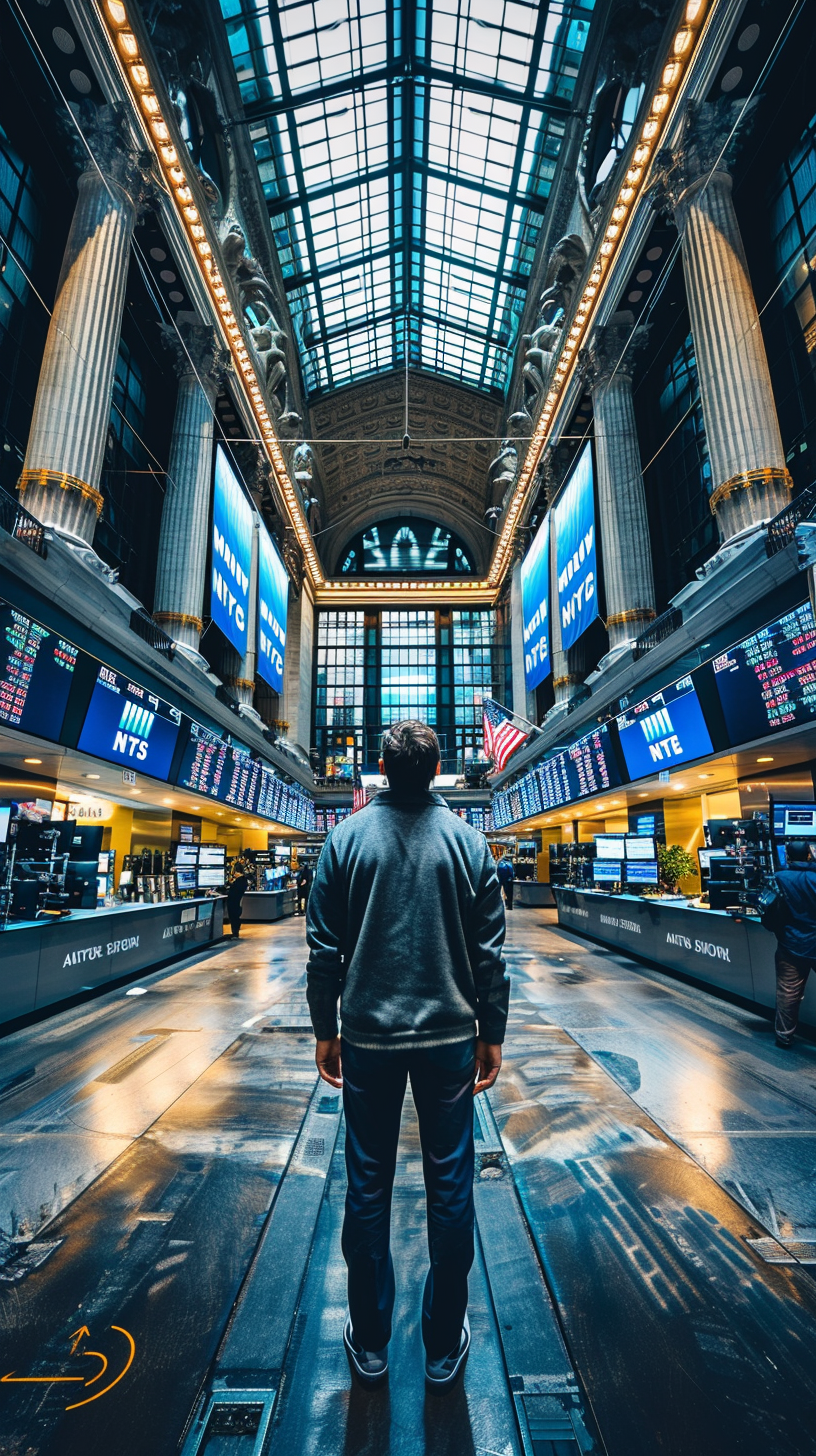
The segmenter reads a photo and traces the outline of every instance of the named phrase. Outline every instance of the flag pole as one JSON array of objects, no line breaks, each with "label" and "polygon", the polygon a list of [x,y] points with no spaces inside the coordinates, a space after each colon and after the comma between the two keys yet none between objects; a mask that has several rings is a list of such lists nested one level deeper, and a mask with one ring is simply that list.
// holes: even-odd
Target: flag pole
[{"label": "flag pole", "polygon": [[[488,700],[496,702],[499,707],[511,717],[526,725],[529,729],[537,733],[542,733],[543,729],[539,726],[531,722],[521,715],[507,708],[495,699],[491,698]],[[483,704],[489,699],[483,699]]]}]

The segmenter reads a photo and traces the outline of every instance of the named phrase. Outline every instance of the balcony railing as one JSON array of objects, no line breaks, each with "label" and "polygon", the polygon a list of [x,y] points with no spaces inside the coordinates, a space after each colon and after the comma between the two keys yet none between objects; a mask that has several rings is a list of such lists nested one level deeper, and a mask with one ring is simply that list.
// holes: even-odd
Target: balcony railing
[{"label": "balcony railing", "polygon": [[681,609],[675,607],[671,607],[652,622],[636,639],[633,645],[633,659],[638,660],[673,634],[682,624],[683,618]]},{"label": "balcony railing", "polygon": [[816,485],[812,485],[804,490],[786,507],[769,522],[767,527],[766,546],[767,555],[770,557],[787,547],[793,539],[796,527],[801,521],[811,519],[816,511]]},{"label": "balcony railing", "polygon": [[15,497],[0,488],[0,527],[10,535],[27,546],[43,559],[47,558],[47,545],[45,541],[45,527],[23,507]]},{"label": "balcony railing", "polygon": [[146,611],[140,607],[132,611],[130,619],[130,628],[152,647],[170,660],[175,656],[175,646],[173,641]]}]

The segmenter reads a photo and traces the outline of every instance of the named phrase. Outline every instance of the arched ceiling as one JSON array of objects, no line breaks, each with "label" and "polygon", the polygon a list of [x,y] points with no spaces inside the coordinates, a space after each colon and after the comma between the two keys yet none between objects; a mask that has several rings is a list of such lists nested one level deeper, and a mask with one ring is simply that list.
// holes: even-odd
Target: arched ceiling
[{"label": "arched ceiling", "polygon": [[323,487],[325,530],[316,541],[327,572],[335,575],[342,547],[360,528],[378,519],[403,513],[424,516],[451,527],[464,539],[480,572],[485,569],[494,539],[482,523],[487,501],[487,468],[496,451],[496,434],[500,427],[501,401],[443,380],[411,371],[408,377],[408,417],[411,445],[403,449],[405,377],[402,373],[382,376],[313,401],[309,411],[311,436],[318,442],[313,446]]}]

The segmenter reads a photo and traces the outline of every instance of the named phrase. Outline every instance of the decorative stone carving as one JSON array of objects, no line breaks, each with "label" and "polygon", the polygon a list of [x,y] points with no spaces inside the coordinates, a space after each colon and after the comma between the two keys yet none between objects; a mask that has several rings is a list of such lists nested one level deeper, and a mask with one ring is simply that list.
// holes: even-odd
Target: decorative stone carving
[{"label": "decorative stone carving", "polygon": [[305,574],[305,568],[302,552],[293,529],[288,527],[285,531],[282,546],[283,559],[290,577],[293,590],[296,596],[300,594]]},{"label": "decorative stone carving", "polygon": [[230,364],[230,356],[212,327],[197,320],[177,319],[176,324],[160,324],[159,328],[162,345],[171,353],[176,374],[181,378],[188,374],[195,374],[202,380],[207,379],[216,386],[220,384]]},{"label": "decorative stone carving", "polygon": [[237,291],[241,310],[247,322],[259,365],[259,370],[269,396],[277,405],[279,414],[286,412],[288,375],[285,348],[287,336],[276,320],[274,291],[257,260],[247,252],[244,231],[234,222],[222,241],[222,249],[227,270]]},{"label": "decorative stone carving", "polygon": [[539,298],[538,323],[531,334],[523,337],[526,347],[522,378],[526,413],[533,417],[537,412],[561,341],[564,318],[569,315],[579,281],[586,265],[587,251],[582,239],[577,234],[569,234],[556,243],[548,261],[544,279],[544,287]]},{"label": "decorative stone carving", "polygon": [[504,438],[500,450],[488,467],[488,482],[491,506],[502,506],[506,496],[516,480],[519,466],[518,452],[512,439]]}]

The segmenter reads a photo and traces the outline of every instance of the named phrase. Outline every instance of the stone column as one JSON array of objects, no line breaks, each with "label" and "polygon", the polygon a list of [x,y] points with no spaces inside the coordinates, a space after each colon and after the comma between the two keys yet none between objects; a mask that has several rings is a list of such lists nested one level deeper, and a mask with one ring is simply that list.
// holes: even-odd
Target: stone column
[{"label": "stone column", "polygon": [[196,653],[199,649],[207,568],[209,511],[214,433],[214,409],[219,379],[227,361],[226,351],[219,346],[214,329],[196,321],[179,322],[178,331],[169,325],[162,326],[163,341],[173,352],[179,382],[159,541],[154,616],[177,642]]},{"label": "stone column", "polygon": [[24,465],[18,486],[25,507],[42,522],[91,543],[103,500],[99,490],[126,287],[130,244],[141,190],[141,175],[137,161],[128,146],[119,117],[112,107],[102,106],[86,134],[96,163],[86,167],[79,179],[77,204],[71,224],[46,343]]},{"label": "stone column", "polygon": [[281,717],[289,723],[288,736],[291,741],[300,744],[307,752],[312,745],[312,701],[314,626],[314,604],[308,581],[305,577],[301,582],[299,593],[293,601],[290,590]]},{"label": "stone column", "polygon": [[655,616],[654,580],[646,504],[632,394],[632,374],[635,352],[645,342],[646,330],[633,331],[634,319],[631,314],[620,314],[596,332],[590,348],[588,376],[592,394],[597,467],[600,549],[602,554],[610,651],[635,638]]},{"label": "stone column", "polygon": [[736,143],[729,138],[743,103],[723,100],[690,104],[679,148],[664,178],[682,241],[682,257],[713,481],[711,504],[724,542],[748,526],[767,520],[788,504],[792,481],[786,466],[763,338],[732,195],[731,167]]}]

